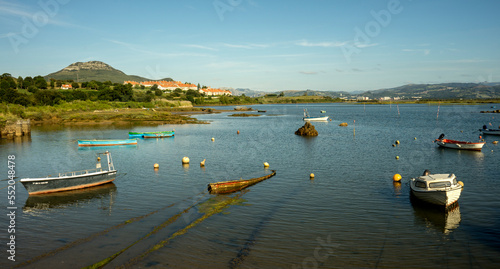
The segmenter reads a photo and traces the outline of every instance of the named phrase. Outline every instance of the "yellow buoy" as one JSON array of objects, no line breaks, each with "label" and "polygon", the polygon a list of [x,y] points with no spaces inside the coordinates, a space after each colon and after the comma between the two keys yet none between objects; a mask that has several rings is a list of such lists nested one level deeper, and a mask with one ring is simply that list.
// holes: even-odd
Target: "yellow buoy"
[{"label": "yellow buoy", "polygon": [[212,136],[211,141],[214,141],[214,137],[213,138]]},{"label": "yellow buoy", "polygon": [[396,140],[395,142],[396,144],[400,144],[399,140]]},{"label": "yellow buoy", "polygon": [[401,178],[402,178],[400,174],[395,174],[393,177],[393,181],[399,182],[400,180],[401,182]]},{"label": "yellow buoy", "polygon": [[182,160],[182,164],[189,164],[189,160],[190,161],[188,157],[183,157]]},{"label": "yellow buoy", "polygon": [[264,164],[264,167],[269,167],[269,163],[266,162],[262,163]]},{"label": "yellow buoy", "polygon": [[399,156],[394,157],[398,160],[399,158]]},{"label": "yellow buoy", "polygon": [[394,147],[397,145],[393,144],[391,145]]},{"label": "yellow buoy", "polygon": [[203,166],[201,167],[205,166],[205,163],[206,159],[204,159],[201,163],[200,161],[200,166]]},{"label": "yellow buoy", "polygon": [[414,140],[417,140],[416,136],[415,138],[414,136]]},{"label": "yellow buoy", "polygon": [[159,169],[159,164],[157,163],[154,164],[154,169]]},{"label": "yellow buoy", "polygon": [[97,161],[100,161],[102,159],[99,157],[97,157]]},{"label": "yellow buoy", "polygon": [[491,143],[495,144],[498,144],[498,141],[494,141]]},{"label": "yellow buoy", "polygon": [[462,186],[463,187],[464,187],[464,183],[462,181],[458,181],[458,184]]},{"label": "yellow buoy", "polygon": [[311,173],[310,175],[310,179],[314,179],[315,176],[314,173]]}]

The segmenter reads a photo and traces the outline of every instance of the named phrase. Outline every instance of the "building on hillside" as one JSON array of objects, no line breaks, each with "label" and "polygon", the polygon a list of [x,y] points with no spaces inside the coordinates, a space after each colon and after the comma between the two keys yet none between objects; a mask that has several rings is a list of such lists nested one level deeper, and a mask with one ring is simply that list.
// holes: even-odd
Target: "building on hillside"
[{"label": "building on hillside", "polygon": [[198,91],[202,94],[204,94],[207,96],[219,96],[223,95],[232,96],[232,95],[231,91],[227,90],[216,89],[210,88],[203,88]]},{"label": "building on hillside", "polygon": [[61,89],[72,89],[72,85],[70,84],[63,84],[62,86],[61,84]]},{"label": "building on hillside", "polygon": [[158,89],[163,90],[168,90],[172,91],[178,88],[179,88],[184,91],[191,90],[197,90],[197,86],[193,84],[189,84],[183,83],[179,81],[144,81],[139,83],[137,83],[146,87],[151,87],[154,85],[158,85]]},{"label": "building on hillside", "polygon": [[124,85],[131,84],[132,86],[139,85],[139,83],[135,81],[124,81]]}]

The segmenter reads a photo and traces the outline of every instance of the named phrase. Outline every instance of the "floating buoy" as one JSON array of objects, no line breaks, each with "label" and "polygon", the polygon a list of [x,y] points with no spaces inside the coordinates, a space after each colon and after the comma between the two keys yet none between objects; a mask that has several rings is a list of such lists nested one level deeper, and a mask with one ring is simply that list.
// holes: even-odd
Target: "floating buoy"
[{"label": "floating buoy", "polygon": [[205,163],[206,159],[204,159],[201,163],[200,161],[200,165],[201,167],[205,166]]},{"label": "floating buoy", "polygon": [[494,141],[491,143],[495,144],[498,144],[498,141]]},{"label": "floating buoy", "polygon": [[190,161],[188,157],[183,157],[182,160],[182,164],[189,164],[189,160]]},{"label": "floating buoy", "polygon": [[394,147],[397,145],[393,144],[391,145]]},{"label": "floating buoy", "polygon": [[241,131],[237,130],[237,134],[240,134],[240,132]]},{"label": "floating buoy", "polygon": [[401,181],[401,177],[402,178],[400,174],[395,174],[393,177],[393,181],[397,182]]},{"label": "floating buoy", "polygon": [[394,157],[398,160],[399,158],[399,156]]},{"label": "floating buoy", "polygon": [[463,187],[464,187],[464,183],[461,181],[456,182]]},{"label": "floating buoy", "polygon": [[99,157],[97,157],[97,161],[101,161],[101,158]]},{"label": "floating buoy", "polygon": [[154,164],[154,169],[159,169],[159,164],[157,163]]},{"label": "floating buoy", "polygon": [[266,162],[262,163],[264,164],[264,167],[269,167],[269,163]]},{"label": "floating buoy", "polygon": [[214,141],[215,140],[213,136],[211,139],[211,141]]},{"label": "floating buoy", "polygon": [[311,173],[310,175],[310,179],[314,179],[315,176],[314,173]]},{"label": "floating buoy", "polygon": [[416,136],[415,138],[414,136],[414,140],[417,140]]},{"label": "floating buoy", "polygon": [[397,140],[396,139],[395,144],[399,145],[397,144],[400,144],[399,140]]}]

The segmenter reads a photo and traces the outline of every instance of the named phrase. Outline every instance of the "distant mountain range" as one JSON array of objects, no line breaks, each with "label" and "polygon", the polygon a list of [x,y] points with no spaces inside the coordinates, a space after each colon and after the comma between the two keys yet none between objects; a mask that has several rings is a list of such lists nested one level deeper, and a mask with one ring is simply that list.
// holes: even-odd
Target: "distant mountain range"
[{"label": "distant mountain range", "polygon": [[[148,81],[152,79],[150,79],[138,76],[132,75],[128,75],[121,71],[114,68],[107,64],[103,62],[97,61],[90,61],[86,62],[78,62],[71,64],[63,69],[45,76],[46,81],[52,78],[58,80],[72,80],[76,82],[82,82],[94,80],[103,82],[106,81],[110,81],[113,83],[122,83],[125,81]],[[170,78],[165,78],[164,80],[173,80]]]},{"label": "distant mountain range", "polygon": [[[285,91],[272,92],[256,91],[246,88],[222,88],[229,90],[236,96],[245,95],[251,97],[263,96],[267,94],[279,94],[283,92],[286,97],[301,96],[328,96],[334,98],[344,98],[355,99],[359,97],[366,97],[370,99],[377,99],[386,97],[393,98],[410,99],[414,98],[431,99],[479,99],[500,98],[500,82],[486,82],[484,83],[451,83],[429,84],[410,84],[392,88],[361,92],[331,91],[318,91],[314,90],[296,91]],[[44,79],[71,80],[81,82],[94,80],[103,82],[108,81],[115,83],[122,83],[129,80],[134,81],[150,81],[151,79],[133,75],[128,75],[123,72],[112,67],[104,62],[96,61],[90,61],[88,62],[78,62],[71,64],[59,71],[47,75]],[[163,80],[172,81],[171,77],[162,79]]]}]

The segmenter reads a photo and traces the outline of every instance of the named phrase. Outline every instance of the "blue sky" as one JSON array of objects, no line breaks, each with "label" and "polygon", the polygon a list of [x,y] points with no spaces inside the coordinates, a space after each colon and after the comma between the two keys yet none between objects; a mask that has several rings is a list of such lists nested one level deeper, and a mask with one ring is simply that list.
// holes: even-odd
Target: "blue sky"
[{"label": "blue sky", "polygon": [[0,72],[24,77],[50,74],[78,61],[102,61],[130,75],[137,75],[153,79],[170,77],[176,80],[215,87],[247,88],[265,91],[302,90],[363,91],[394,87],[411,83],[424,83],[500,81],[500,1],[474,1],[386,0],[378,1],[322,0],[300,1],[227,0],[137,1],[53,0],[21,1],[0,0]]}]

